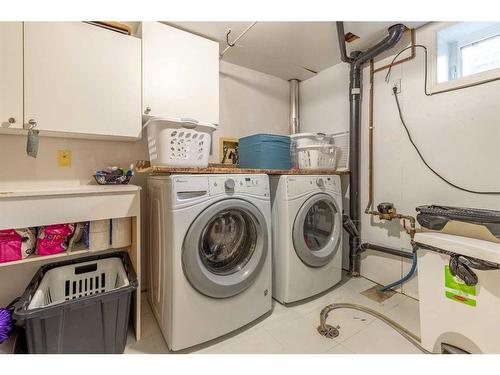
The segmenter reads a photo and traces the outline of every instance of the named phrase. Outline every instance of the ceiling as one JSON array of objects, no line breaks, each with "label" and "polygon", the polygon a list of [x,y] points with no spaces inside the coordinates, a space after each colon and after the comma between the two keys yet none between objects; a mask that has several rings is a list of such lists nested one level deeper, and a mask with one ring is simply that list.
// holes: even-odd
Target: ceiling
[{"label": "ceiling", "polygon": [[[224,55],[223,60],[282,78],[288,80],[294,78],[304,80],[313,76],[318,72],[323,70],[340,62],[340,57],[335,22],[257,22],[237,43],[235,47],[228,50]],[[231,29],[229,37],[230,43],[247,28],[252,22],[166,22],[165,23],[219,42],[221,52],[227,47],[226,40],[226,33]],[[344,28],[346,33],[350,32],[360,37],[356,40],[348,44],[348,51],[365,49],[384,37],[387,33],[387,28],[399,21],[390,21],[386,22],[344,22]],[[426,22],[403,22],[407,27],[416,28],[422,26]]]}]

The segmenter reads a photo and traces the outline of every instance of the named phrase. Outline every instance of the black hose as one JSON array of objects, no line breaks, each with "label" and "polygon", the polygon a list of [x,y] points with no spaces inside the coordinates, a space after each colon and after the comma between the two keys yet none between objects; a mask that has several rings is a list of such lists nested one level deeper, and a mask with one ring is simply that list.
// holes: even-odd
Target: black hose
[{"label": "black hose", "polygon": [[424,55],[425,59],[424,64],[424,94],[427,96],[431,96],[449,92],[456,91],[477,86],[488,83],[500,80],[500,77],[490,79],[483,81],[472,83],[461,86],[438,91],[431,93],[428,92],[428,54],[427,47],[420,44],[416,44],[411,46],[404,48],[397,53],[389,65],[387,73],[384,80],[388,83],[393,66],[398,57],[404,52],[409,49],[420,48],[424,50]]},{"label": "black hose", "polygon": [[415,143],[404,120],[398,97],[397,87],[393,87],[393,91],[395,100],[397,107],[400,120],[406,132],[408,138],[421,160],[428,169],[435,175],[440,179],[449,185],[459,190],[470,193],[474,194],[491,195],[496,195],[500,194],[500,191],[478,191],[462,187],[450,181],[437,172],[434,168],[430,166],[423,156],[421,152]]}]

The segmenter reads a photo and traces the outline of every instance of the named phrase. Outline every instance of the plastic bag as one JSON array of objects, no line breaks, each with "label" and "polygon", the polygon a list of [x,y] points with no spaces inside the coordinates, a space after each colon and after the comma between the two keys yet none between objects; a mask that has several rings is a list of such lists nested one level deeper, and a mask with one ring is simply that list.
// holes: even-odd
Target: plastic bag
[{"label": "plastic bag", "polygon": [[22,243],[22,237],[17,231],[13,229],[7,230],[0,230],[0,263],[14,261],[22,259],[21,247]]},{"label": "plastic bag", "polygon": [[0,263],[24,259],[34,252],[36,240],[35,230],[31,228],[24,228],[20,229],[16,229],[0,230]]},{"label": "plastic bag", "polygon": [[75,228],[74,224],[59,224],[39,228],[39,230],[36,248],[36,253],[39,255],[49,255],[56,254],[62,252],[66,250],[68,246],[69,238],[73,233]]}]

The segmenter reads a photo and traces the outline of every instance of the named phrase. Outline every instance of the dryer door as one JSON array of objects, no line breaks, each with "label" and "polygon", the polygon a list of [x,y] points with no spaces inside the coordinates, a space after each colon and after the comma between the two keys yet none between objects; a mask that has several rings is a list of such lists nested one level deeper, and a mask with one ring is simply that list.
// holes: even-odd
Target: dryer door
[{"label": "dryer door", "polygon": [[183,269],[185,275],[193,287],[206,296],[217,298],[227,298],[240,293],[249,287],[253,283],[263,267],[268,251],[268,230],[266,220],[262,214],[255,206],[248,202],[240,199],[227,199],[215,203],[203,211],[194,221],[190,227],[184,240],[182,256]]},{"label": "dryer door", "polygon": [[299,210],[296,216],[293,228],[293,242],[295,250],[300,259],[308,266],[315,267],[320,267],[326,265],[334,256],[338,250],[340,241],[342,221],[340,209],[334,199],[329,194],[319,193],[309,198],[302,206]]}]

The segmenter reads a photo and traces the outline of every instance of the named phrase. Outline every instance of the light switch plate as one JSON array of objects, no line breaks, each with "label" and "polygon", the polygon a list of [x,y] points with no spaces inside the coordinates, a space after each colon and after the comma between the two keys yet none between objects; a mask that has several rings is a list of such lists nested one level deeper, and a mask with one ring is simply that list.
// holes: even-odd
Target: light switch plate
[{"label": "light switch plate", "polygon": [[71,150],[67,149],[65,150],[57,150],[57,163],[59,167],[71,167]]}]

